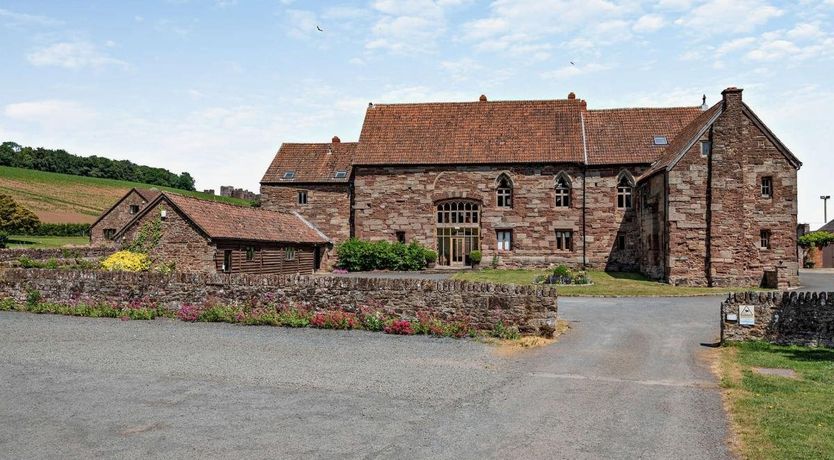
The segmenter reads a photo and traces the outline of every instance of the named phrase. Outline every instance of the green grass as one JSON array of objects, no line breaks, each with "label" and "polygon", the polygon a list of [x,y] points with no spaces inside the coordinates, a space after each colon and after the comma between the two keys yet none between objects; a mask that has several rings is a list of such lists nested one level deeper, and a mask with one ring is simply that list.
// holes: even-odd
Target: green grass
[{"label": "green grass", "polygon": [[[749,288],[712,288],[675,286],[650,280],[637,273],[588,271],[588,276],[594,284],[585,286],[556,286],[560,296],[681,296],[714,295],[745,291],[756,290]],[[532,284],[537,276],[550,273],[550,270],[537,270],[517,269],[513,270],[491,269],[484,269],[476,271],[465,271],[455,274],[456,279],[504,284]]]},{"label": "green grass", "polygon": [[123,195],[131,188],[155,189],[174,192],[203,199],[247,206],[251,203],[243,200],[146,184],[108,179],[95,178],[0,166],[0,193],[10,194],[14,200],[36,213],[42,221],[54,223],[73,222],[91,222]]},{"label": "green grass", "polygon": [[[741,441],[737,447],[742,458],[769,459],[834,459],[834,349],[773,345],[761,342],[746,342],[722,348],[721,365],[722,385],[725,389],[734,430]],[[752,372],[751,367],[787,368],[795,371],[801,377],[797,380],[781,377],[759,375]]]},{"label": "green grass", "polygon": [[13,235],[9,237],[8,248],[56,248],[71,245],[75,246],[82,245],[88,245],[90,241],[86,236],[80,237],[76,236],[70,237],[42,236],[29,236]]}]

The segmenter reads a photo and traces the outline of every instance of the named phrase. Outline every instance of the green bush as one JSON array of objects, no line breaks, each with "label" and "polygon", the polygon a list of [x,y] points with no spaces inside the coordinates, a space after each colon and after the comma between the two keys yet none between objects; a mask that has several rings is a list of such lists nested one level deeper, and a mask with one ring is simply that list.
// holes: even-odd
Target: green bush
[{"label": "green bush", "polygon": [[553,271],[553,276],[563,278],[572,278],[573,276],[572,272],[571,271],[567,266],[563,265],[558,265]]},{"label": "green bush", "polygon": [[41,223],[32,229],[23,231],[22,234],[29,236],[56,236],[60,237],[83,236],[89,236],[90,224],[74,224],[70,223],[64,224]]},{"label": "green bush", "polygon": [[197,321],[204,322],[224,322],[231,323],[235,322],[236,314],[238,309],[226,306],[213,306],[206,309],[198,316]]},{"label": "green bush", "polygon": [[493,337],[506,340],[515,340],[520,339],[521,335],[517,327],[514,326],[508,327],[504,325],[503,321],[499,321],[499,322],[495,324],[491,333]]},{"label": "green bush", "polygon": [[351,239],[337,246],[336,250],[338,258],[338,267],[353,271],[387,270],[406,271],[420,270],[426,267],[427,263],[436,260],[437,254],[416,242],[407,244],[384,241],[369,242],[356,239]]},{"label": "green bush", "polygon": [[476,250],[469,252],[469,258],[472,264],[473,265],[479,265],[482,259],[482,255],[481,251],[477,250]]}]

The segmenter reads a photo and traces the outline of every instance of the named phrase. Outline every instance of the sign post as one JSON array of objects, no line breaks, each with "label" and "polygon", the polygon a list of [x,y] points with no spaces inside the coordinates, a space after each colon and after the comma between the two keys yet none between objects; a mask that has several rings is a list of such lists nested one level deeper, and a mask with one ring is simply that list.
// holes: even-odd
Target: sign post
[{"label": "sign post", "polygon": [[751,326],[755,324],[754,305],[740,305],[739,307],[738,324],[740,325]]}]

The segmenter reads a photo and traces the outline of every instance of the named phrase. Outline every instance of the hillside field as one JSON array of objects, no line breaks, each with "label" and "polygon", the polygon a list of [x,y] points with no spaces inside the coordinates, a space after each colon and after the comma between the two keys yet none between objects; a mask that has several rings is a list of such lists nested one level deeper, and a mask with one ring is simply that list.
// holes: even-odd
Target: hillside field
[{"label": "hillside field", "polygon": [[138,183],[53,173],[10,167],[0,166],[0,193],[8,194],[17,202],[34,212],[43,223],[92,223],[98,216],[112,205],[131,188],[157,189],[205,199],[246,206],[250,203],[243,200]]}]

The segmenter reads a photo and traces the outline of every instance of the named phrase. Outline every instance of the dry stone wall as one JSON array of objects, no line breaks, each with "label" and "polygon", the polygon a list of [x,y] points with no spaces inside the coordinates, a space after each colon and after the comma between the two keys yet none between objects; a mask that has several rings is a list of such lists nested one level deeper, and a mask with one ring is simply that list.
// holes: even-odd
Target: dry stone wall
[{"label": "dry stone wall", "polygon": [[86,259],[99,258],[107,256],[113,253],[116,249],[105,247],[78,247],[76,248],[46,248],[28,249],[24,248],[18,249],[0,249],[0,262],[6,262],[15,261],[21,258],[28,258],[34,260],[43,261],[51,259],[79,258]]},{"label": "dry stone wall", "polygon": [[764,340],[775,343],[834,347],[834,292],[806,292],[802,293],[792,292],[772,292],[770,293],[746,293],[732,294],[721,304],[721,333],[722,341]]},{"label": "dry stone wall", "polygon": [[424,312],[448,321],[468,321],[474,328],[490,329],[499,321],[516,326],[525,334],[537,334],[555,326],[557,315],[557,293],[554,287],[501,285],[457,281],[435,281],[404,279],[377,279],[292,275],[237,275],[182,273],[172,274],[85,271],[0,269],[0,298],[12,298],[23,303],[30,291],[37,290],[44,301],[67,302],[79,299],[125,303],[138,299],[147,299],[174,308],[187,304],[250,302],[254,299],[272,298],[294,304],[305,304],[317,310],[343,309],[353,310],[364,305],[380,306],[387,313],[403,319],[414,319],[418,312]]}]

